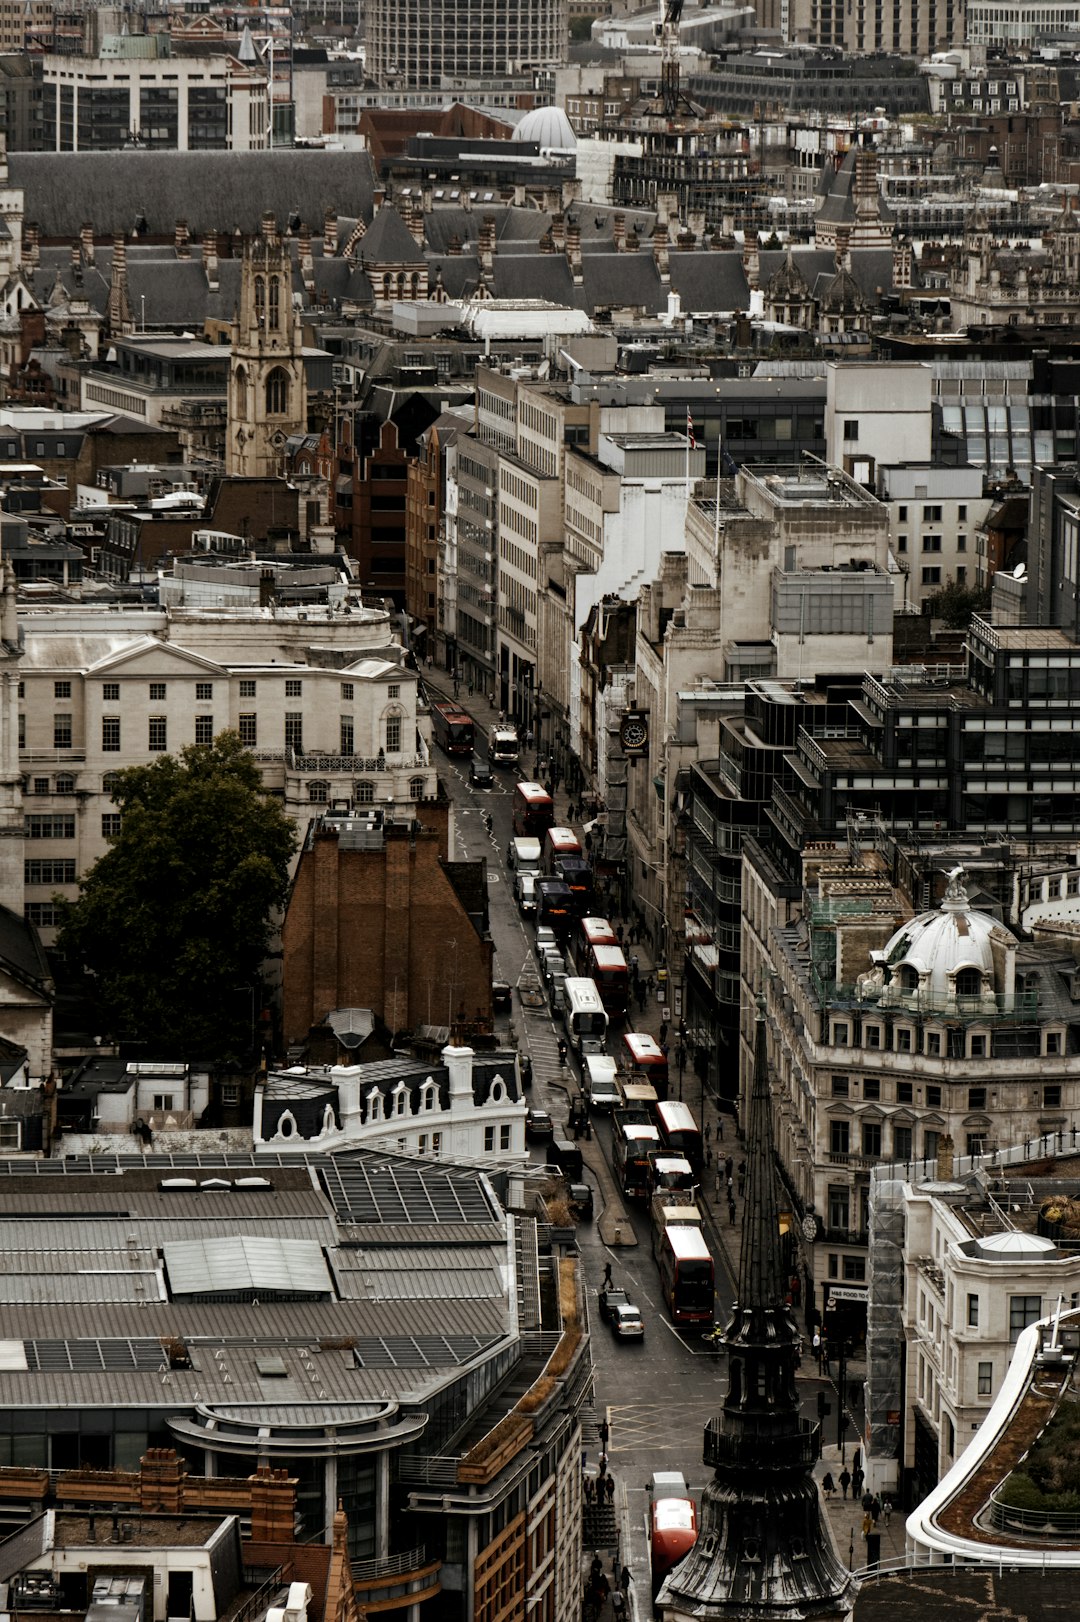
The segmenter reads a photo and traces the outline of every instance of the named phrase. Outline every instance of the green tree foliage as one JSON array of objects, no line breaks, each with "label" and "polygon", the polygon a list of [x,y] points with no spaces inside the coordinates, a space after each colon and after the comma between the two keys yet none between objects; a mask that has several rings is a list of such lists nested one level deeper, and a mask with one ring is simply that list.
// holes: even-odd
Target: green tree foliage
[{"label": "green tree foliage", "polygon": [[93,975],[103,1028],[119,1039],[144,1042],[149,1056],[233,1061],[249,1049],[252,995],[268,947],[273,913],[284,901],[297,833],[292,820],[262,789],[258,768],[235,733],[224,732],[210,745],[194,745],[147,766],[120,771],[113,797],[122,814],[121,834],[81,881],[78,901],[62,905],[58,949]]},{"label": "green tree foliage", "polygon": [[963,629],[969,625],[974,614],[986,614],[990,609],[991,593],[989,588],[967,588],[955,582],[951,582],[924,599],[922,610],[932,618],[942,620],[948,628]]}]

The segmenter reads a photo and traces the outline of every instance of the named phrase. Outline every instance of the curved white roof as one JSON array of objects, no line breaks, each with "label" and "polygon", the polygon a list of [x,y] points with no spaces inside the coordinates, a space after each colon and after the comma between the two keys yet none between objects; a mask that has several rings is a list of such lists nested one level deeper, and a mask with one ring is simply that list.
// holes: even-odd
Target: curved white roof
[{"label": "curved white roof", "polygon": [[1009,1230],[993,1234],[978,1241],[978,1251],[980,1255],[1012,1260],[1022,1257],[1031,1259],[1055,1254],[1057,1248],[1054,1241],[1044,1236]]},{"label": "curved white roof", "polygon": [[967,967],[978,968],[988,990],[995,989],[992,941],[1004,942],[1013,939],[1011,933],[991,915],[971,908],[963,881],[963,869],[957,868],[950,876],[950,882],[940,908],[917,916],[896,932],[885,947],[883,955],[895,984],[904,965],[911,966],[920,976],[919,992],[944,1001],[955,994],[955,975],[958,970]]},{"label": "curved white roof", "polygon": [[574,150],[577,144],[577,137],[565,112],[558,106],[546,106],[531,110],[523,117],[514,130],[513,140],[521,142],[536,142],[543,148],[559,150]]}]

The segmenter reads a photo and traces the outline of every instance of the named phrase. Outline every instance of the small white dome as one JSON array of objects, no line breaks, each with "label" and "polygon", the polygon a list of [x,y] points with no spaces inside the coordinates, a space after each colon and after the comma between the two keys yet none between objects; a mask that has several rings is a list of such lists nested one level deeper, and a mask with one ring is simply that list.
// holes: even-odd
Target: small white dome
[{"label": "small white dome", "polygon": [[958,999],[993,998],[996,989],[993,943],[1002,947],[1016,938],[991,915],[971,908],[963,881],[963,869],[953,870],[941,907],[916,917],[894,933],[878,960],[886,967],[888,978],[881,1000],[901,1002],[908,996],[916,996],[925,1008],[956,1008]]},{"label": "small white dome", "polygon": [[541,148],[559,150],[575,150],[577,143],[577,137],[565,112],[559,107],[551,105],[533,109],[524,116],[514,130],[512,140],[522,142],[537,142]]},{"label": "small white dome", "polygon": [[993,1234],[978,1241],[977,1248],[978,1254],[1006,1260],[1014,1260],[1022,1257],[1030,1259],[1043,1258],[1055,1253],[1057,1248],[1054,1242],[1047,1237],[1010,1230]]}]

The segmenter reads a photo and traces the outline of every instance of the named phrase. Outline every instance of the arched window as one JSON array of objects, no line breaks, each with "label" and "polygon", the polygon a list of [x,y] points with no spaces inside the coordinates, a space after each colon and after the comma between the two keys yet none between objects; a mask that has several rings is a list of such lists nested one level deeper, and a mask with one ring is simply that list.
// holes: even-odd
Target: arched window
[{"label": "arched window", "polygon": [[410,281],[410,295],[413,300],[418,299],[419,289],[419,274],[414,272],[411,276]]},{"label": "arched window", "polygon": [[266,381],[266,415],[286,416],[289,408],[289,377],[284,368],[276,367],[269,374]]},{"label": "arched window", "polygon": [[114,771],[105,773],[102,778],[102,791],[110,795],[114,793],[119,781],[119,773]]},{"label": "arched window", "polygon": [[381,1093],[376,1089],[372,1089],[368,1095],[368,1121],[380,1121],[383,1117],[383,1102]]},{"label": "arched window", "polygon": [[386,719],[386,738],[385,749],[387,754],[399,753],[401,749],[401,733],[402,719],[400,713],[391,712]]},{"label": "arched window", "polygon": [[374,784],[369,781],[362,780],[355,783],[354,798],[357,804],[373,804],[375,799]]},{"label": "arched window", "polygon": [[256,275],[254,284],[255,300],[255,312],[256,324],[260,326],[264,325],[266,305],[266,286],[264,277]]},{"label": "arched window", "polygon": [[403,300],[405,296],[405,290],[406,280],[404,272],[399,272],[396,281],[397,295],[399,300]]},{"label": "arched window", "polygon": [[427,1112],[435,1110],[438,1104],[438,1091],[437,1087],[433,1082],[429,1081],[424,1084],[423,1091],[423,1109]]},{"label": "arched window", "polygon": [[388,302],[391,300],[393,283],[391,273],[385,273],[383,277],[383,297]]},{"label": "arched window", "polygon": [[329,785],[324,781],[311,781],[308,785],[308,799],[310,803],[327,803],[329,796]]},{"label": "arched window", "polygon": [[904,964],[900,966],[898,978],[901,990],[905,992],[913,992],[918,990],[919,982],[918,972],[911,964]]},{"label": "arched window", "polygon": [[423,799],[425,790],[425,781],[423,777],[413,777],[410,781],[409,786],[410,800],[417,801]]},{"label": "arched window", "polygon": [[280,327],[280,278],[276,276],[271,276],[269,286],[269,318],[268,325],[270,330],[277,331]]},{"label": "arched window", "polygon": [[71,776],[57,776],[55,783],[55,792],[58,794],[70,794],[74,792],[75,788],[75,778]]},{"label": "arched window", "polygon": [[982,977],[980,971],[971,965],[958,970],[955,977],[956,985],[956,994],[960,997],[974,997],[980,995],[982,988]]}]

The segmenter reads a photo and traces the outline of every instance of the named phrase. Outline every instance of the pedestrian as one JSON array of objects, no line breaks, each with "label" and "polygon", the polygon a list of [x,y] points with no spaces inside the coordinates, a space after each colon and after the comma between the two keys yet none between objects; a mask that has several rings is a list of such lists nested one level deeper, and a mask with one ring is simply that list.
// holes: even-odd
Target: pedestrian
[{"label": "pedestrian", "polygon": [[732,1177],[734,1162],[733,1158],[730,1154],[725,1157],[724,1165],[725,1177],[729,1179]]},{"label": "pedestrian", "polygon": [[728,1203],[729,1225],[734,1226],[736,1222],[736,1205],[734,1199],[729,1196]]},{"label": "pedestrian", "polygon": [[881,1502],[877,1494],[874,1494],[872,1499],[870,1512],[874,1526],[876,1527],[881,1513]]},{"label": "pedestrian", "polygon": [[734,1182],[733,1178],[729,1176],[727,1182],[728,1199],[734,1202]]},{"label": "pedestrian", "polygon": [[602,1573],[603,1567],[603,1561],[595,1549],[590,1569],[592,1578],[594,1582],[599,1578]]},{"label": "pedestrian", "polygon": [[615,1483],[613,1478],[609,1472],[606,1477],[606,1481],[607,1495],[609,1503],[613,1504],[615,1493]]},{"label": "pedestrian", "polygon": [[584,848],[587,855],[591,855],[593,844],[592,836],[591,832],[586,832],[584,840]]},{"label": "pedestrian", "polygon": [[852,1468],[854,1472],[861,1468],[861,1448],[856,1446],[852,1459]]},{"label": "pedestrian", "polygon": [[822,1345],[821,1338],[819,1331],[815,1330],[813,1336],[812,1345],[813,1353],[817,1362],[819,1375],[821,1371]]},{"label": "pedestrian", "polygon": [[585,1474],[584,1481],[584,1494],[586,1503],[591,1504],[594,1498],[594,1486],[592,1477]]},{"label": "pedestrian", "polygon": [[667,1021],[662,1021],[659,1030],[659,1034],[658,1041],[661,1046],[665,1043],[668,1033],[668,1025]]},{"label": "pedestrian", "polygon": [[711,1126],[706,1122],[703,1135],[705,1144],[708,1145],[711,1143]]},{"label": "pedestrian", "polygon": [[886,1494],[882,1502],[882,1515],[885,1527],[888,1528],[890,1524],[892,1509],[893,1508],[891,1496]]},{"label": "pedestrian", "polygon": [[644,1013],[647,999],[647,987],[645,982],[640,982],[638,987],[637,994],[638,1007],[640,1012]]},{"label": "pedestrian", "polygon": [[706,1141],[705,1148],[705,1162],[707,1170],[711,1166],[712,1162],[712,1149],[710,1144]]},{"label": "pedestrian", "polygon": [[618,1588],[611,1594],[612,1613],[617,1622],[624,1616],[625,1608],[625,1598],[622,1592]]},{"label": "pedestrian", "polygon": [[846,1501],[848,1493],[848,1489],[851,1484],[852,1476],[845,1465],[838,1477],[842,1493],[842,1497]]},{"label": "pedestrian", "polygon": [[719,1141],[724,1141],[724,1125],[722,1116],[719,1116],[717,1124],[717,1136]]},{"label": "pedestrian", "polygon": [[741,1198],[744,1193],[746,1170],[746,1164],[744,1159],[739,1163],[738,1172],[738,1193]]},{"label": "pedestrian", "polygon": [[599,1456],[598,1463],[598,1478],[602,1481],[605,1477],[608,1461],[608,1457],[606,1451],[602,1451]]},{"label": "pedestrian", "polygon": [[822,1479],[822,1487],[826,1500],[830,1500],[835,1489],[835,1484],[831,1472],[827,1471]]},{"label": "pedestrian", "polygon": [[606,1264],[603,1279],[603,1287],[606,1288],[613,1286],[612,1264],[609,1260]]},{"label": "pedestrian", "polygon": [[861,1503],[861,1507],[868,1515],[871,1511],[873,1502],[873,1496],[868,1489],[862,1494]]},{"label": "pedestrian", "polygon": [[568,804],[567,811],[567,822],[572,823],[575,819],[575,805],[573,800],[571,799]]},{"label": "pedestrian", "polygon": [[624,927],[621,922],[616,925],[615,931],[617,942],[620,947],[622,947],[624,939]]},{"label": "pedestrian", "polygon": [[865,1540],[869,1537],[872,1526],[872,1516],[868,1513],[864,1513],[862,1521],[862,1536]]},{"label": "pedestrian", "polygon": [[620,1586],[624,1593],[628,1594],[631,1586],[632,1580],[631,1574],[629,1568],[624,1564],[621,1569],[620,1576]]},{"label": "pedestrian", "polygon": [[864,1475],[860,1465],[854,1465],[852,1472],[852,1495],[853,1499],[860,1497],[864,1480]]},{"label": "pedestrian", "polygon": [[609,1439],[610,1431],[609,1425],[606,1419],[603,1419],[598,1428],[598,1433],[602,1448],[606,1454]]},{"label": "pedestrian", "polygon": [[719,1204],[722,1193],[722,1176],[721,1169],[718,1164],[716,1173],[715,1184],[715,1201]]}]

